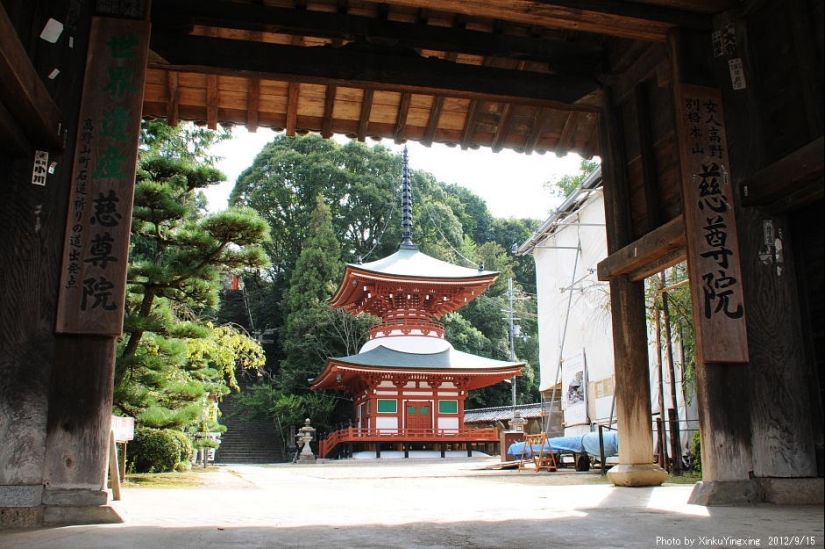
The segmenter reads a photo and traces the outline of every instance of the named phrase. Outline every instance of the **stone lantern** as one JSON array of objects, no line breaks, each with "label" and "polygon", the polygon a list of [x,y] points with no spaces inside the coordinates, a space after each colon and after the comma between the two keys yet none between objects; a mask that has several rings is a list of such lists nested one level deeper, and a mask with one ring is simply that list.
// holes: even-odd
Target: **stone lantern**
[{"label": "stone lantern", "polygon": [[515,409],[513,419],[510,420],[510,430],[522,432],[524,431],[524,427],[527,423],[527,420],[521,417],[519,411]]},{"label": "stone lantern", "polygon": [[315,457],[311,449],[310,444],[313,439],[313,435],[316,431],[310,424],[310,420],[308,417],[305,421],[305,425],[299,429],[299,433],[296,436],[297,444],[302,446],[302,447],[298,460],[299,463],[315,463]]}]

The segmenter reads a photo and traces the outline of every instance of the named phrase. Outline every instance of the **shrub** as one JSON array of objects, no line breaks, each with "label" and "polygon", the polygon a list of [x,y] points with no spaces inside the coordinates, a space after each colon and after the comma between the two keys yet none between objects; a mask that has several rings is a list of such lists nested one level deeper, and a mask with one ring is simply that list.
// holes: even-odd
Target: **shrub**
[{"label": "shrub", "polygon": [[702,472],[701,455],[701,440],[699,431],[697,430],[692,435],[690,447],[690,456],[692,469],[697,472]]},{"label": "shrub", "polygon": [[127,460],[129,464],[129,470],[138,473],[170,472],[178,469],[181,464],[188,463],[193,452],[193,448],[190,440],[186,435],[179,431],[168,429],[144,428],[136,429],[135,438],[127,447]]}]

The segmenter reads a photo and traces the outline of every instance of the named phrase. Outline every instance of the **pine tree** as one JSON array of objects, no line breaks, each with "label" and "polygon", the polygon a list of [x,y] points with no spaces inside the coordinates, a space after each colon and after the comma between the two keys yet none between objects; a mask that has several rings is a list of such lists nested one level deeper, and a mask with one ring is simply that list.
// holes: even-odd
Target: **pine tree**
[{"label": "pine tree", "polygon": [[[135,417],[141,425],[155,427],[181,427],[204,423],[205,411],[234,384],[234,371],[238,364],[256,366],[263,364],[263,355],[258,345],[233,326],[216,327],[210,321],[214,316],[221,274],[260,267],[266,263],[266,256],[260,245],[268,239],[268,226],[253,210],[233,209],[205,217],[199,209],[198,190],[221,181],[225,176],[191,152],[213,139],[203,134],[193,150],[180,146],[186,139],[170,143],[160,139],[147,141],[141,152],[135,192],[126,312],[115,370],[114,410]],[[155,136],[170,132],[154,122]]]}]

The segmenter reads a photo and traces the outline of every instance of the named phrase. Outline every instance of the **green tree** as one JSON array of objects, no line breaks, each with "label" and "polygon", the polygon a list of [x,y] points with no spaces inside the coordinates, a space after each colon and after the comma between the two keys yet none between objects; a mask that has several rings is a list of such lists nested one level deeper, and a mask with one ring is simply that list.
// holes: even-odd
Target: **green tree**
[{"label": "green tree", "polygon": [[315,393],[309,390],[310,381],[320,373],[329,357],[356,353],[366,339],[368,328],[373,320],[365,314],[355,318],[340,310],[332,310],[327,302],[335,291],[343,271],[340,246],[332,226],[331,211],[322,195],[318,195],[307,232],[308,236],[303,245],[291,277],[291,283],[284,302],[284,309],[287,313],[283,342],[283,358],[280,363],[279,371],[268,384],[255,387],[241,399],[241,405],[255,415],[274,417],[278,427],[300,424],[305,417],[311,417],[316,428],[328,428],[336,421],[348,416],[351,412],[348,400],[343,400],[332,392]]},{"label": "green tree", "polygon": [[180,142],[166,143],[161,136],[174,132],[153,121],[145,133],[153,136],[141,146],[135,193],[132,227],[132,244],[127,280],[128,287],[123,334],[119,342],[115,371],[114,410],[136,417],[140,424],[150,427],[170,427],[203,426],[205,422],[214,422],[214,401],[222,396],[234,382],[235,366],[259,366],[264,362],[260,347],[235,326],[216,327],[211,321],[217,301],[220,273],[259,268],[266,263],[266,257],[260,245],[268,239],[268,226],[253,210],[236,208],[205,217],[199,209],[198,191],[225,178],[200,157],[212,138],[199,132],[199,143],[188,148]]},{"label": "green tree", "polygon": [[[267,273],[252,272],[245,280],[248,300],[256,328],[273,328],[279,335],[278,344],[267,348],[268,365],[278,381],[277,395],[307,390],[307,378],[315,376],[327,357],[356,353],[359,346],[351,343],[362,339],[370,319],[350,319],[345,313],[300,306],[296,310],[295,296],[305,296],[305,287],[293,288],[293,284],[310,285],[302,279],[305,266],[298,267],[299,257],[314,232],[312,217],[320,193],[329,212],[331,230],[340,247],[340,259],[346,262],[368,261],[391,255],[400,243],[400,195],[401,157],[380,146],[370,148],[356,142],[342,146],[313,134],[303,137],[278,136],[262,150],[250,168],[242,173],[230,197],[231,204],[251,206],[267,220],[275,239],[267,249],[273,268]],[[412,169],[413,211],[413,240],[423,252],[442,260],[471,267],[483,263],[487,269],[502,272],[498,282],[484,294],[496,301],[492,304],[479,298],[447,319],[449,337],[456,337],[457,346],[481,355],[506,360],[509,356],[509,331],[500,309],[508,307],[504,295],[509,277],[515,279],[517,288],[535,285],[532,257],[514,257],[513,248],[526,240],[539,222],[535,220],[500,220],[493,218],[483,200],[465,188],[441,183],[430,173]],[[516,341],[518,359],[534,361],[535,345],[527,345],[528,338]],[[323,332],[313,326],[332,326],[353,336]],[[535,317],[522,321],[524,331],[535,330]],[[329,296],[340,281],[337,274],[330,279]],[[502,391],[503,405],[510,402],[510,389]],[[464,329],[467,325],[476,329],[473,333]],[[323,316],[338,316],[333,322]]]},{"label": "green tree", "polygon": [[563,199],[570,195],[573,191],[577,189],[590,173],[592,173],[599,165],[598,161],[592,160],[582,159],[580,165],[580,173],[572,175],[565,175],[554,181],[548,181],[544,183],[544,187],[550,190],[553,195]]},{"label": "green tree", "polygon": [[328,357],[336,354],[335,338],[329,338],[332,319],[327,301],[334,293],[343,270],[339,243],[332,229],[330,209],[325,203],[322,196],[318,195],[309,228],[309,236],[302,247],[296,266],[292,274],[290,287],[286,299],[287,320],[283,347],[286,358],[281,363],[281,375],[283,389],[287,392],[306,392],[309,378],[313,378],[320,372]]}]

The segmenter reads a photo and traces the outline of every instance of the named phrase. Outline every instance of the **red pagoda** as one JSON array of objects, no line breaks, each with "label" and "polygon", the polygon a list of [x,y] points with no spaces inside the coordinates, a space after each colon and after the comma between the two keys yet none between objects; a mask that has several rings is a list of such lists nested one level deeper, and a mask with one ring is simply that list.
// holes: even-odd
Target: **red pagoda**
[{"label": "red pagoda", "polygon": [[355,426],[335,432],[319,443],[319,455],[324,458],[340,443],[361,443],[374,446],[379,457],[381,446],[402,445],[407,451],[412,443],[440,443],[443,457],[447,442],[462,445],[471,452],[472,443],[498,442],[496,429],[464,429],[464,404],[469,390],[485,387],[520,375],[524,363],[499,361],[458,351],[446,340],[444,326],[437,321],[445,314],[457,310],[485,291],[498,277],[498,272],[462,267],[423,254],[412,241],[412,202],[407,153],[405,148],[402,172],[402,244],[394,255],[369,263],[347,265],[341,282],[330,303],[333,308],[342,308],[352,314],[369,313],[382,319],[370,329],[370,338],[357,355],[329,359],[324,369],[313,382],[312,388],[346,390],[354,396]]}]

